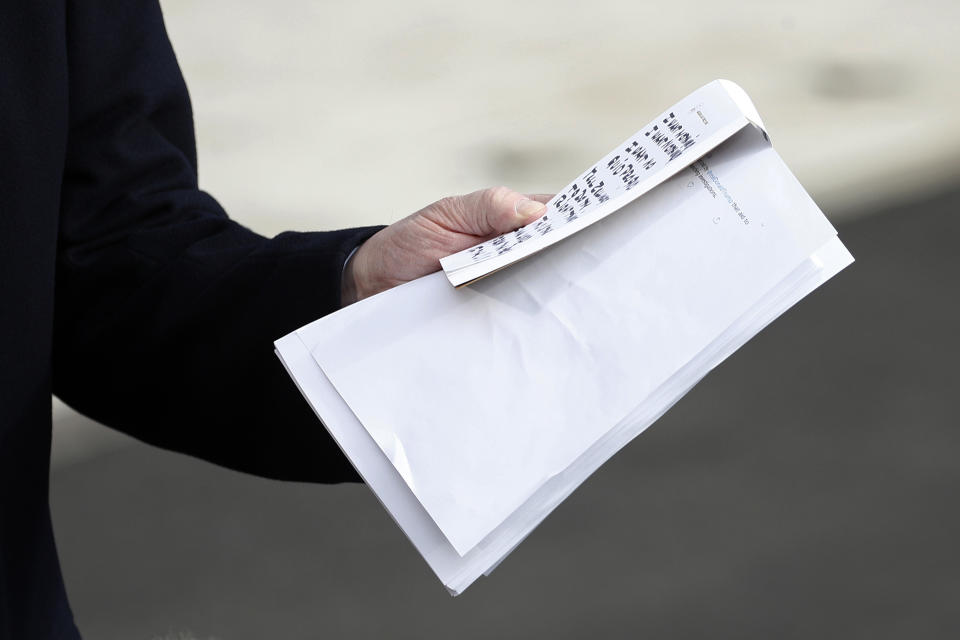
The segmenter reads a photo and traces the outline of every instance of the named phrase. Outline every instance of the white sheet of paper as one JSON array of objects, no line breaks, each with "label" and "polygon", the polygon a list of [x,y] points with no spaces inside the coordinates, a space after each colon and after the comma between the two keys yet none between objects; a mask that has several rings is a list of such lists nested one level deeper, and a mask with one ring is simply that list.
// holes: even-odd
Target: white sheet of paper
[{"label": "white sheet of paper", "polygon": [[454,291],[439,273],[381,294],[312,323],[298,332],[318,365],[457,553],[464,556],[492,533],[549,481],[569,467],[682,367],[699,355],[835,233],[759,131],[748,127],[694,169],[688,169],[616,214],[579,233],[576,242],[563,243],[468,288]]},{"label": "white sheet of paper", "polygon": [[309,349],[296,332],[276,341],[277,352],[302,393],[369,486],[446,587],[456,596],[482,574],[491,572],[553,509],[606,459],[653,422],[656,413],[644,407],[659,407],[661,413],[683,395],[705,373],[721,362],[767,324],[851,262],[852,258],[837,238],[833,237],[718,339],[717,344],[675,374],[656,397],[650,397],[636,409],[606,438],[580,457],[581,464],[575,465],[556,478],[553,487],[543,487],[477,547],[463,557],[458,555],[360,423],[310,356]]}]

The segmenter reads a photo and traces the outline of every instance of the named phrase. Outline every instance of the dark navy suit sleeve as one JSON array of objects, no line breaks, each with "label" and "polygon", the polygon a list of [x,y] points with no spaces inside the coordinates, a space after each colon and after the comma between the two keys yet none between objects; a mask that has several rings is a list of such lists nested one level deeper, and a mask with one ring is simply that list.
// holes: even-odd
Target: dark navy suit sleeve
[{"label": "dark navy suit sleeve", "polygon": [[294,387],[273,354],[272,340],[339,307],[341,268],[349,252],[377,229],[369,228],[317,233],[285,233],[269,240],[230,220],[212,197],[199,190],[190,99],[165,31],[157,0],[86,0],[68,3],[69,132],[61,200],[55,306],[54,390],[65,402],[97,420],[155,445],[195,455],[228,467],[274,478],[319,481],[356,480],[356,475]]}]

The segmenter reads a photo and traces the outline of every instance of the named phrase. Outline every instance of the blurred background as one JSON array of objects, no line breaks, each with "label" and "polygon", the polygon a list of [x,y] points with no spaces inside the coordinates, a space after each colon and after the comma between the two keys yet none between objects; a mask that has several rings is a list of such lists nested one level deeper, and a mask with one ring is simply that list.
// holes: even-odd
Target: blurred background
[{"label": "blurred background", "polygon": [[65,576],[79,628],[88,638],[407,638],[627,638],[960,637],[960,466],[960,407],[956,359],[960,356],[960,121],[957,117],[960,3],[942,0],[908,3],[875,0],[656,4],[620,0],[457,3],[361,1],[162,0],[168,27],[194,101],[202,187],[215,195],[234,218],[265,234],[392,222],[443,196],[502,183],[522,191],[553,192],[668,106],[712,78],[734,79],[752,96],[781,155],[835,225],[858,262],[767,329],[710,376],[650,431],[617,455],[566,502],[492,575],[452,600],[366,487],[285,484],[253,478],[141,444],[56,405],[51,500]]}]

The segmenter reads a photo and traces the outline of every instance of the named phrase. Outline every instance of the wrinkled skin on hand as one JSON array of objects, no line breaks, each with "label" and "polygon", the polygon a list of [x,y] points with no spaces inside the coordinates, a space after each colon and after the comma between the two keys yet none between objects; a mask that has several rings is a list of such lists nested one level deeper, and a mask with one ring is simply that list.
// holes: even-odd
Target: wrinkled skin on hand
[{"label": "wrinkled skin on hand", "polygon": [[542,216],[546,210],[545,204],[553,196],[545,194],[524,195],[504,187],[494,187],[464,195],[444,198],[383,229],[367,240],[350,259],[343,273],[342,302],[344,306],[440,269],[439,259],[530,223]]}]

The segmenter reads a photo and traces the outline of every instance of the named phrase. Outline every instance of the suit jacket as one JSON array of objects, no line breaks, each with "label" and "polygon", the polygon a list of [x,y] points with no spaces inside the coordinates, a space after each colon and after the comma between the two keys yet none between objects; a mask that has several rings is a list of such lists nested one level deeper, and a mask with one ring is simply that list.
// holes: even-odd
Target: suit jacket
[{"label": "suit jacket", "polygon": [[87,415],[149,443],[198,456],[232,468],[274,478],[326,482],[357,479],[353,471],[297,393],[273,355],[272,339],[339,307],[341,268],[349,252],[377,229],[372,228],[320,233],[286,233],[268,240],[229,220],[214,198],[198,190],[192,118],[187,92],[169,43],[156,0],[4,0],[0,10],[0,639],[79,638],[69,611],[55,551],[47,498],[51,428],[51,392]]}]

